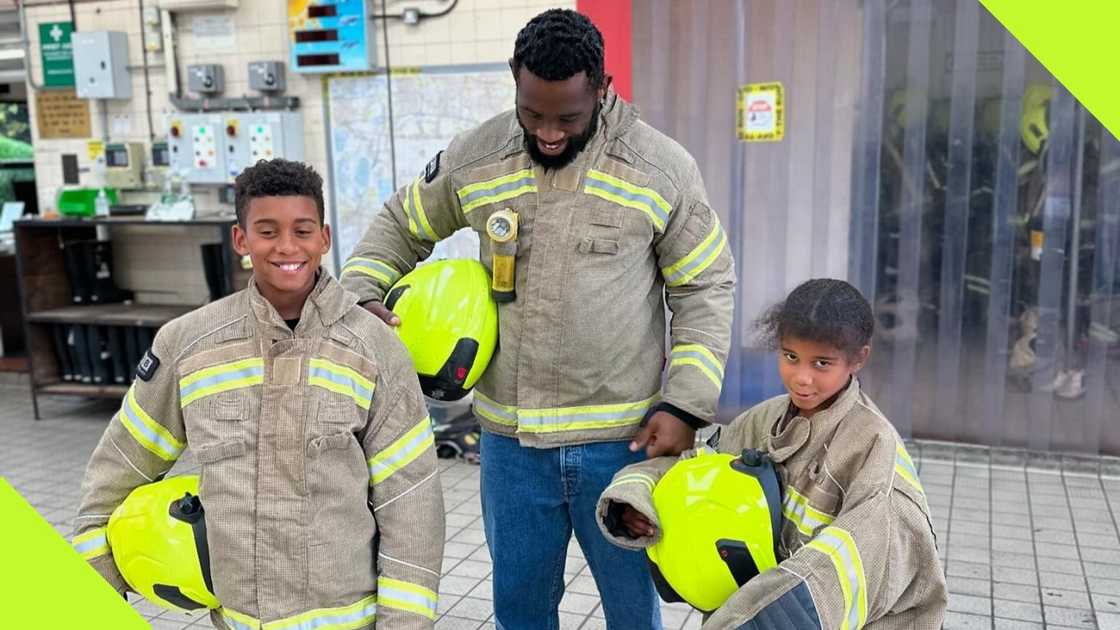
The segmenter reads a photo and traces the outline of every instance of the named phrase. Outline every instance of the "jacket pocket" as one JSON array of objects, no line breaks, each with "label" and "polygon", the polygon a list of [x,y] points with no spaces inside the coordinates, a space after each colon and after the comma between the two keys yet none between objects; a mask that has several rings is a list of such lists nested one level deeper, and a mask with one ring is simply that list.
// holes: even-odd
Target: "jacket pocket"
[{"label": "jacket pocket", "polygon": [[317,424],[325,428],[318,433],[327,434],[335,432],[340,427],[358,428],[355,423],[359,420],[358,410],[360,409],[352,398],[333,392],[316,388],[319,397],[317,417]]},{"label": "jacket pocket", "polygon": [[357,442],[355,436],[348,432],[330,434],[316,437],[311,440],[308,446],[308,455],[314,459],[329,451],[344,449]]},{"label": "jacket pocket", "polygon": [[198,463],[203,465],[212,464],[227,459],[245,454],[247,447],[245,441],[241,439],[234,439],[228,441],[198,446],[191,447],[194,457]]},{"label": "jacket pocket", "polygon": [[595,254],[614,255],[618,253],[620,249],[619,241],[615,240],[586,237],[579,242],[577,248],[580,253],[589,254]]}]

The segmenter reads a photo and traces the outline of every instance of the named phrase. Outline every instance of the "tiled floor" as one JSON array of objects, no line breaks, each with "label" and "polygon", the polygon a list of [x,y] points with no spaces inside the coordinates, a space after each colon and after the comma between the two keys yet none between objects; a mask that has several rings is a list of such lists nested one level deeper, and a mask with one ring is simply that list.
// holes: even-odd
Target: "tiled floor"
[{"label": "tiled floor", "polygon": [[[922,442],[910,446],[930,501],[951,594],[946,629],[991,629],[1094,628],[1120,630],[1120,544],[1116,517],[1120,507],[1120,460],[1030,454]],[[0,473],[63,534],[69,536],[85,465],[116,403],[63,398],[40,398],[43,421],[33,422],[26,385],[0,384]],[[493,628],[490,560],[481,528],[478,467],[445,461],[442,478],[447,512],[447,533],[437,629]],[[604,629],[605,625],[595,586],[574,540],[568,554],[567,592],[561,604],[562,629]],[[140,600],[133,605],[159,630],[211,627],[206,616],[169,613]],[[680,605],[664,605],[663,618],[665,629],[700,628],[700,615]],[[179,465],[189,468],[189,457]]]}]

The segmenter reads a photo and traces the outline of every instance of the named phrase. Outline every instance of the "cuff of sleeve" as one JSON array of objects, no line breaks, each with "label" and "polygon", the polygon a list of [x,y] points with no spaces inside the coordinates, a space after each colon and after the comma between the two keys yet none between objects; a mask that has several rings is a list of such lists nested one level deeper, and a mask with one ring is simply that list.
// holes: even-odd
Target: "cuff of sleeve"
[{"label": "cuff of sleeve", "polygon": [[658,411],[664,411],[671,414],[684,423],[696,430],[702,429],[710,425],[710,423],[668,402],[661,401],[652,408],[649,413],[650,416]]},{"label": "cuff of sleeve", "polygon": [[[602,533],[611,543],[623,548],[639,550],[656,543],[660,538],[660,526],[648,492],[644,498],[633,490],[614,489],[608,488],[599,499],[596,511],[598,524]],[[632,537],[621,522],[621,515],[626,506],[630,506],[648,519],[656,530],[653,536]]]},{"label": "cuff of sleeve", "polygon": [[94,558],[89,561],[91,565],[98,573],[104,579],[120,594],[124,595],[129,589],[128,585],[116,567],[112,553]]}]

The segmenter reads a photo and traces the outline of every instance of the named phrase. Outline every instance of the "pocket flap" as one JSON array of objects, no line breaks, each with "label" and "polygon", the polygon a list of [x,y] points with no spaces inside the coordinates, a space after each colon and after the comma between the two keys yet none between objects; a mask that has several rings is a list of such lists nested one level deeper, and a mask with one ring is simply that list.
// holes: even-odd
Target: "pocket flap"
[{"label": "pocket flap", "polygon": [[583,238],[578,245],[578,251],[582,253],[591,253],[613,255],[618,253],[619,249],[619,242],[615,240],[587,238]]},{"label": "pocket flap", "polygon": [[320,436],[312,439],[309,445],[308,451],[310,455],[315,456],[327,451],[343,449],[355,442],[356,438],[350,432],[344,432],[324,436]]},{"label": "pocket flap", "polygon": [[190,449],[193,453],[196,460],[201,464],[208,464],[244,454],[247,449],[245,442],[241,439],[234,439],[228,441],[199,446],[192,445]]},{"label": "pocket flap", "polygon": [[222,421],[242,421],[246,416],[246,400],[240,393],[226,393],[218,396],[213,405],[213,415],[214,419]]}]

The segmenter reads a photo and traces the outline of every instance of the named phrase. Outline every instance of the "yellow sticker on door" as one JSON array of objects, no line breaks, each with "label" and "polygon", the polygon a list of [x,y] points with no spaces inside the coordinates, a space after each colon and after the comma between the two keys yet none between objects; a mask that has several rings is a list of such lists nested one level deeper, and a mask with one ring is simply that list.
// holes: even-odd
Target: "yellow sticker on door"
[{"label": "yellow sticker on door", "polygon": [[783,140],[784,134],[784,88],[780,82],[768,82],[747,84],[739,88],[737,108],[737,133],[740,140],[751,142],[770,142]]}]

